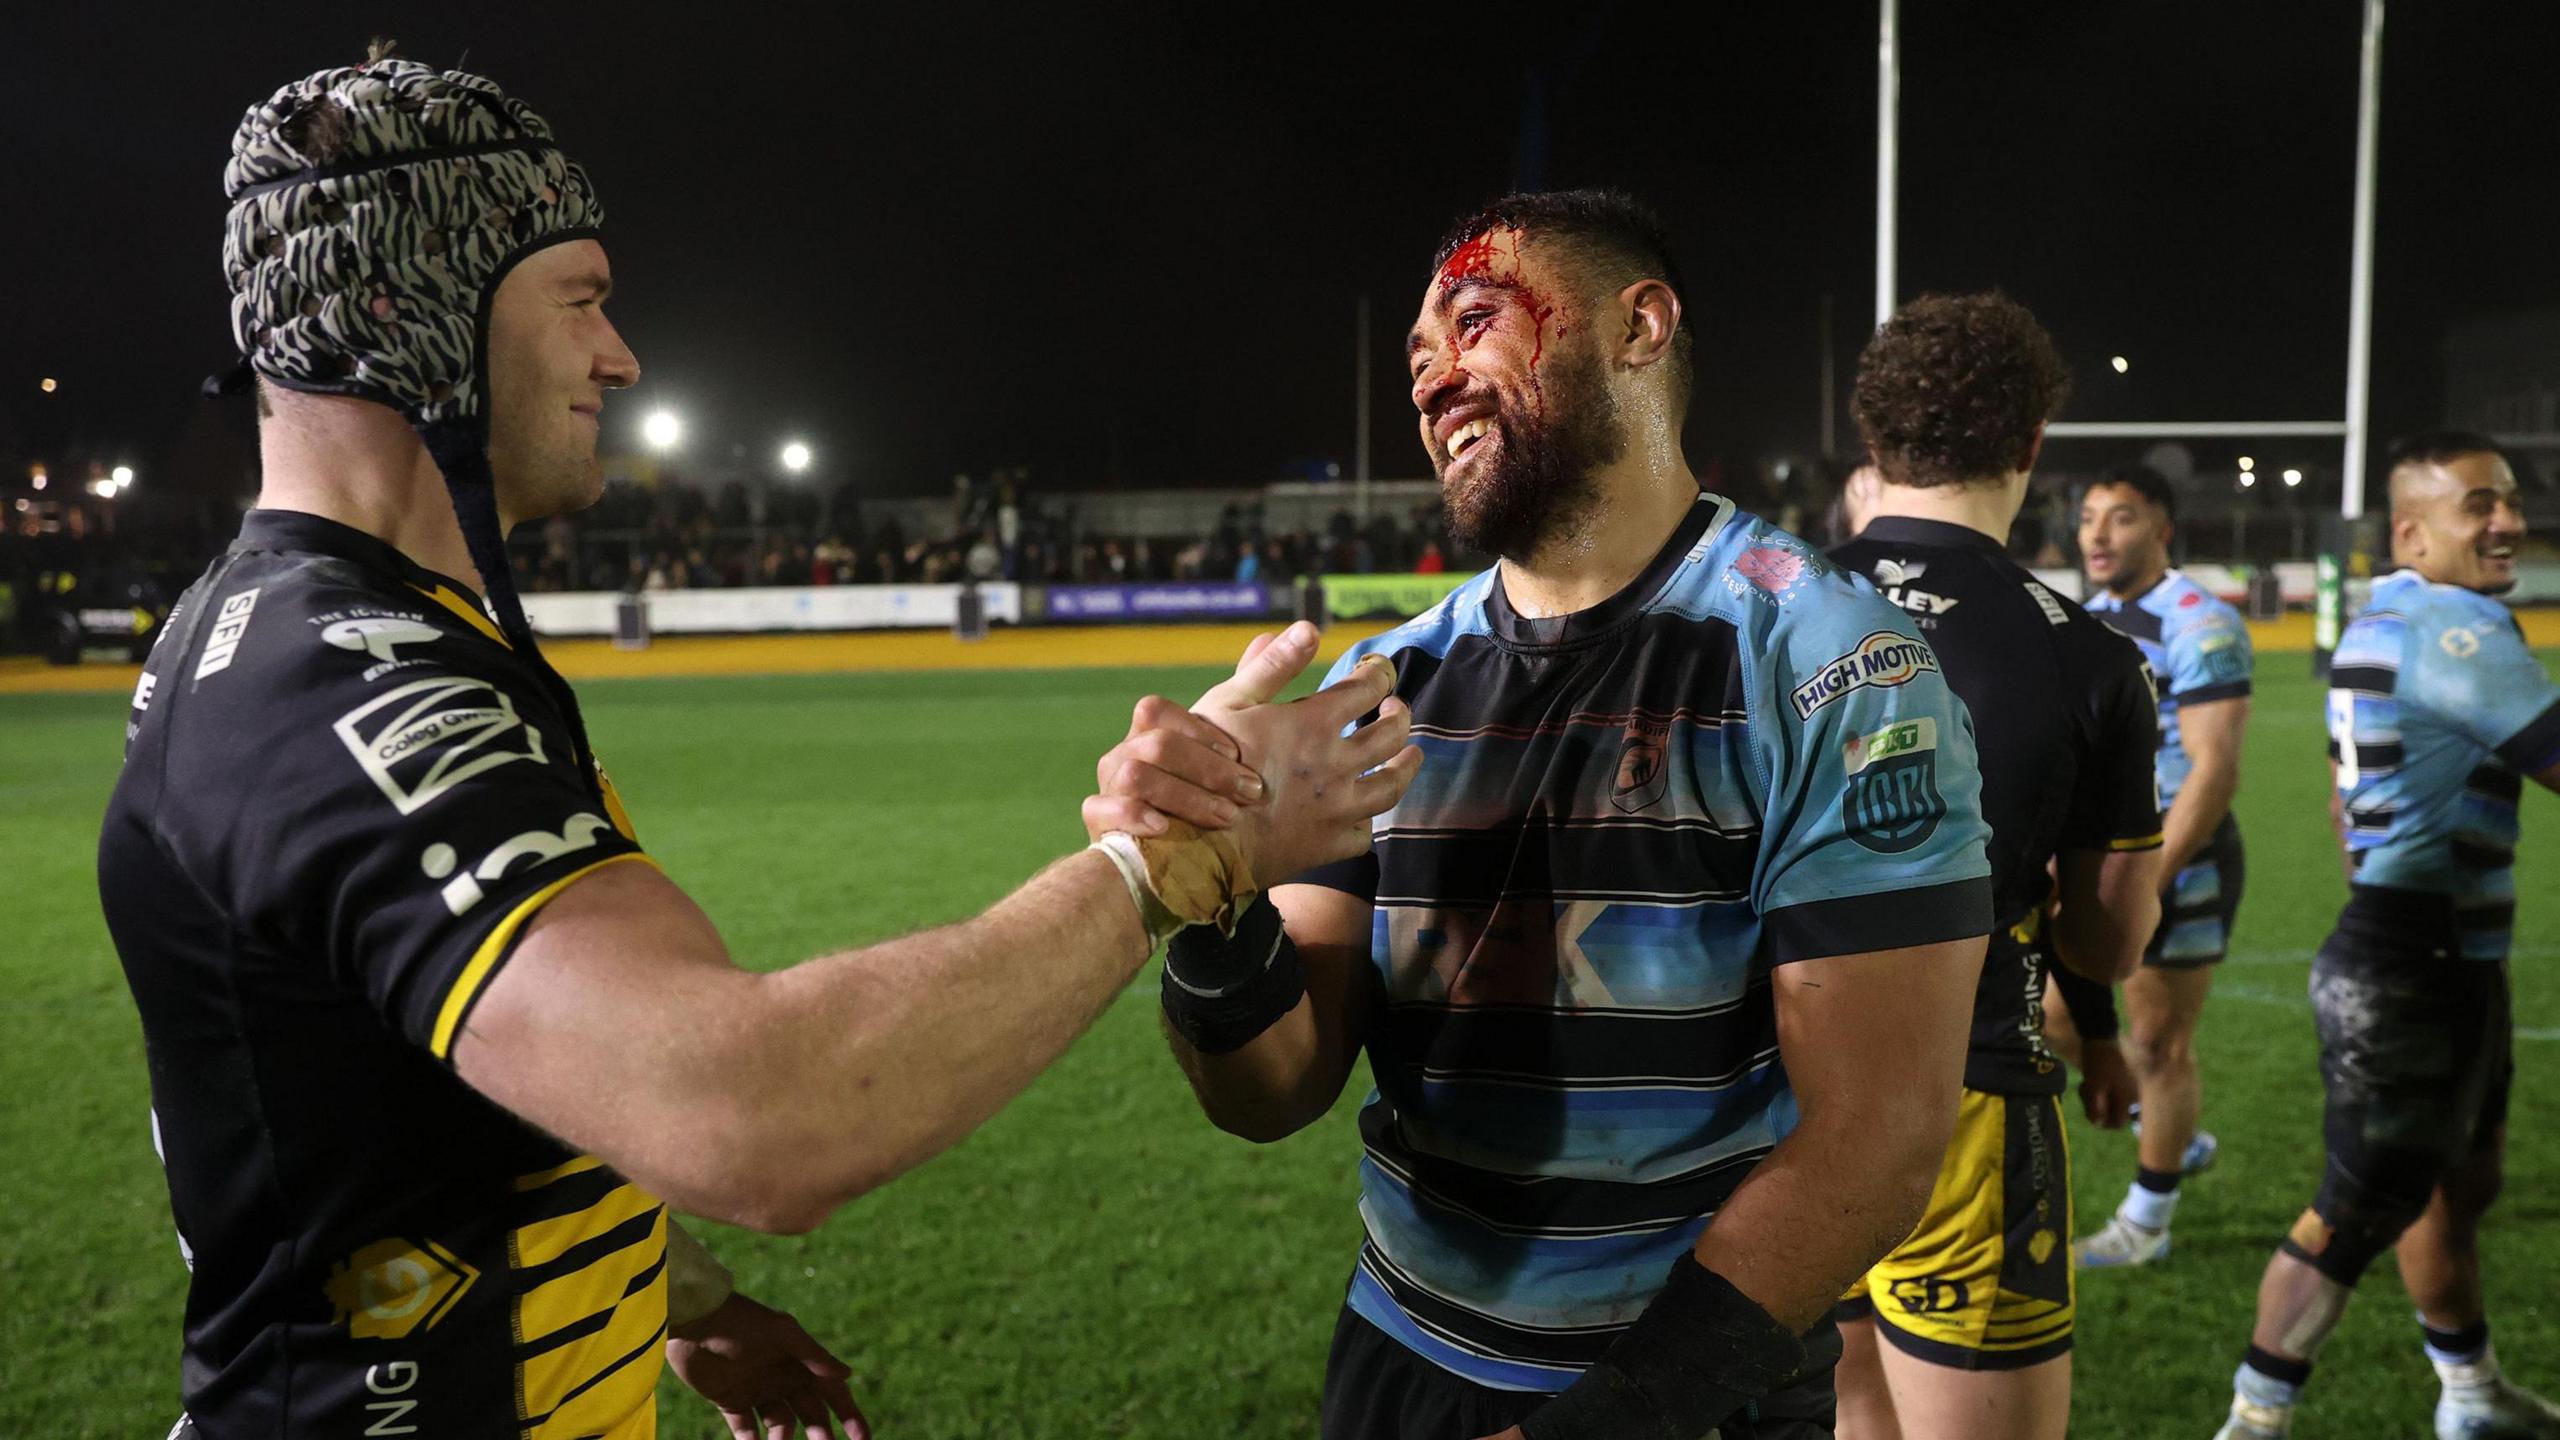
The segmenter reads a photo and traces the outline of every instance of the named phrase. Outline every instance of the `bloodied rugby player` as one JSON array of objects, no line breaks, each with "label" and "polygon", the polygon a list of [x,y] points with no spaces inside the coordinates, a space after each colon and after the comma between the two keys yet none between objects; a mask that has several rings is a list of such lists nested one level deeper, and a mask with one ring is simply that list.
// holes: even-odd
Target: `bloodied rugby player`
[{"label": "bloodied rugby player", "polygon": [[1400,715],[1342,734],[1389,693],[1383,665],[1295,706],[1258,705],[1314,656],[1311,626],[1267,646],[1202,707],[1269,779],[1212,750],[1186,773],[1243,801],[1217,838],[1167,827],[1059,861],[976,919],[763,975],[737,967],[707,917],[645,854],[590,748],[574,694],[541,656],[506,571],[506,528],[594,503],[604,394],[635,383],[639,366],[603,311],[611,284],[595,192],[537,115],[483,78],[380,56],[292,83],[247,113],[233,141],[225,256],[242,382],[261,394],[262,491],[237,540],[178,604],[142,675],[98,854],[103,909],[142,1018],[157,1138],[192,1278],[184,1318],[182,1433],[209,1437],[405,1435],[634,1440],[653,1434],[657,1376],[669,1363],[745,1437],[862,1428],[841,1366],[788,1318],[742,1297],[669,1220],[668,1206],[763,1229],[799,1231],[969,1133],[1065,1048],[1175,926],[1232,919],[1262,883],[1358,853],[1413,771]]},{"label": "bloodied rugby player", "polygon": [[2220,1440],[2273,1440],[2286,1434],[2318,1350],[2339,1323],[2362,1273],[2386,1251],[2394,1251],[2441,1386],[2433,1423],[2440,1440],[2549,1440],[2560,1435],[2560,1408],[2506,1379],[2491,1347],[2482,1290],[2481,1219],[2500,1189],[2514,1060],[2508,965],[2517,905],[2512,867],[2524,779],[2560,791],[2560,693],[2499,596],[2516,585],[2515,550],[2526,532],[2512,470],[2487,437],[2442,431],[2397,446],[2388,478],[2393,571],[2343,633],[2331,665],[2328,710],[2335,815],[2350,864],[2350,898],[2313,963],[2310,989],[2320,1045],[2326,1163],[2318,1191],[2264,1271],[2255,1324]]},{"label": "bloodied rugby player", "polygon": [[1337,673],[1387,656],[1427,761],[1413,791],[1378,824],[1375,857],[1313,872],[1250,910],[1232,938],[1170,950],[1163,998],[1174,1052],[1215,1124],[1259,1141],[1293,1133],[1329,1110],[1364,1049],[1379,1086],[1361,1111],[1363,1244],[1334,1337],[1322,1413],[1328,1438],[1579,1440],[1828,1435],[1834,1298],[1908,1231],[1924,1205],[1957,1109],[1965,1032],[1991,908],[1971,727],[1909,619],[1798,540],[1700,490],[1681,453],[1693,344],[1670,251],[1647,212],[1619,195],[1574,192],[1512,196],[1459,223],[1439,250],[1409,340],[1413,398],[1455,535],[1501,561],[1423,616],[1354,649]]},{"label": "bloodied rugby player", "polygon": [[[2044,431],[2068,394],[2068,376],[2045,331],[2022,305],[1997,294],[1926,297],[1903,307],[1866,347],[1854,385],[1854,413],[1879,475],[1863,531],[1830,554],[1843,567],[1868,576],[1919,626],[1976,723],[1995,885],[1995,925],[1976,997],[1961,1111],[1926,1217],[1844,1302],[1840,1433],[1845,1440],[2059,1440],[2069,1415],[2074,1302],[2070,1254],[2071,1174],[2060,1103],[2067,1076],[2043,1039],[2044,975],[2054,955],[2103,986],[2131,974],[2158,918],[2160,812],[2153,779],[2154,697],[2148,670],[2135,646],[2035,579],[2005,553]],[[2094,1119],[2123,1121],[2103,1112],[2104,1084],[2083,1087]],[[2057,884],[2061,901],[2049,934],[2045,912]]]}]

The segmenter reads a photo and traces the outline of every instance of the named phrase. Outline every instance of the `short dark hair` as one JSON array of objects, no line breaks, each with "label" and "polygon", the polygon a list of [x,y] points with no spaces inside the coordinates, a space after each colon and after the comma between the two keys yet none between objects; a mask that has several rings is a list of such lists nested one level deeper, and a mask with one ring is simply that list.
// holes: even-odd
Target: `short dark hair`
[{"label": "short dark hair", "polygon": [[1888,482],[1923,488],[1980,481],[2026,467],[2039,426],[2060,414],[2072,381],[2048,334],[2026,308],[1997,291],[1976,294],[1923,296],[1901,307],[1862,352],[1853,392],[1853,411],[1861,436]]},{"label": "short dark hair", "polygon": [[2090,489],[2106,486],[2120,487],[2132,490],[2161,510],[2173,525],[2177,522],[2177,507],[2174,489],[2166,478],[2157,470],[2147,465],[2138,464],[2109,468],[2090,484]]},{"label": "short dark hair", "polygon": [[2439,464],[2469,455],[2485,453],[2504,457],[2504,450],[2492,437],[2476,432],[2449,428],[2420,432],[2395,441],[2389,450],[2386,473],[2408,465]]},{"label": "short dark hair", "polygon": [[1558,247],[1565,261],[1598,289],[1612,292],[1643,279],[1657,279],[1667,286],[1682,305],[1670,357],[1677,396],[1686,403],[1694,378],[1694,338],[1685,285],[1664,226],[1651,208],[1626,193],[1606,188],[1511,193],[1453,223],[1436,249],[1430,266],[1435,274],[1467,243],[1493,229],[1515,229]]}]

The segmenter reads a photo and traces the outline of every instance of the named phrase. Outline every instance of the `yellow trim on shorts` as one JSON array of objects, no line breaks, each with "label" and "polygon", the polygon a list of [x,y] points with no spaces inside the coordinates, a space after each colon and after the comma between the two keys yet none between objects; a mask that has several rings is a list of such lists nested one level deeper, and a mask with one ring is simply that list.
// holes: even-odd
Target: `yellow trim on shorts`
[{"label": "yellow trim on shorts", "polygon": [[464,1012],[524,924],[532,915],[569,885],[601,868],[630,860],[655,864],[646,854],[630,852],[593,862],[546,886],[519,904],[490,931],[462,970],[444,1000],[430,1042],[430,1052],[439,1059],[447,1059]]}]

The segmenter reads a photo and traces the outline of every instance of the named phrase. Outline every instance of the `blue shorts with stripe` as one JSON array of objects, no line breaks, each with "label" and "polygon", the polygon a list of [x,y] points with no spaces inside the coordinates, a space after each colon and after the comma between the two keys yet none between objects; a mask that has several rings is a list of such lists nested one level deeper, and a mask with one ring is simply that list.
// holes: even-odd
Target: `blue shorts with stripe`
[{"label": "blue shorts with stripe", "polygon": [[2227,815],[2197,860],[2178,871],[2163,896],[2162,919],[2143,957],[2144,966],[2167,969],[2199,968],[2220,963],[2227,953],[2234,918],[2246,886],[2245,852],[2235,817]]}]

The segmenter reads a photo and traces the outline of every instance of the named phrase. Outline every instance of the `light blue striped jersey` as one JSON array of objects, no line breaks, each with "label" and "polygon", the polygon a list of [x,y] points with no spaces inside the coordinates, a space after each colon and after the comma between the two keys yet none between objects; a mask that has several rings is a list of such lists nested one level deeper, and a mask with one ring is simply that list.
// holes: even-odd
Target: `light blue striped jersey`
[{"label": "light blue striped jersey", "polygon": [[2560,761],[2560,691],[2530,651],[2513,614],[2495,598],[2401,570],[2376,581],[2370,602],[2345,629],[2333,658],[2328,699],[2329,738],[2356,884],[2446,896],[2453,904],[2463,957],[2501,961],[2510,950],[2515,903],[2512,867],[2523,778]]},{"label": "light blue striped jersey", "polygon": [[1400,806],[1377,821],[1375,855],[1310,877],[1372,900],[1377,1009],[1364,1033],[1377,1087],[1361,1114],[1364,1245],[1349,1303],[1426,1358],[1483,1386],[1561,1389],[1642,1310],[1736,1184],[1790,1131],[1797,1115],[1779,1057],[1768,976],[1773,965],[1983,935],[1992,916],[1972,724],[1906,616],[1806,544],[1706,496],[1645,573],[1601,606],[1552,620],[1520,617],[1490,571],[1424,615],[1345,654],[1336,676],[1372,652],[1392,659],[1426,764]]},{"label": "light blue striped jersey", "polygon": [[2246,623],[2237,611],[2173,567],[2147,590],[2129,600],[2102,588],[2083,603],[2087,610],[2136,642],[2158,681],[2161,738],[2156,766],[2160,803],[2170,807],[2191,769],[2179,718],[2182,706],[2250,695],[2253,671],[2253,650]]}]

